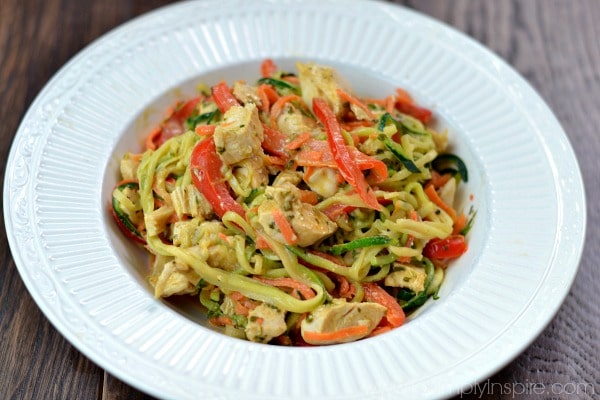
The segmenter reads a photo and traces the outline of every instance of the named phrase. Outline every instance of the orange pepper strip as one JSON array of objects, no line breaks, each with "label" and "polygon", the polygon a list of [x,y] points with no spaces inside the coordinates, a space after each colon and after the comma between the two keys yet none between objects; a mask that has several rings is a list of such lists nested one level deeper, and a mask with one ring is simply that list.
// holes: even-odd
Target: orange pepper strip
[{"label": "orange pepper strip", "polygon": [[395,105],[396,109],[402,113],[410,115],[418,119],[425,124],[431,120],[432,114],[431,110],[419,106],[414,103],[412,98],[407,92],[399,88],[396,90],[397,94],[396,101]]},{"label": "orange pepper strip", "polygon": [[379,326],[374,329],[369,335],[368,337],[373,337],[378,335],[389,331],[393,329],[394,328],[390,325],[382,325],[384,326]]},{"label": "orange pepper strip", "polygon": [[351,156],[342,133],[341,128],[333,111],[326,101],[321,98],[313,98],[313,110],[318,120],[325,126],[328,138],[328,143],[334,160],[341,174],[346,181],[355,188],[358,194],[368,207],[377,210],[383,209],[378,202],[373,190],[367,182],[360,168]]},{"label": "orange pepper strip", "polygon": [[288,95],[280,97],[273,105],[271,109],[270,122],[272,128],[277,129],[277,123],[276,119],[282,111],[284,106],[289,102],[296,101],[301,101],[301,97],[291,94],[293,95]]},{"label": "orange pepper strip", "polygon": [[234,325],[233,321],[230,317],[224,316],[219,316],[217,317],[213,317],[209,319],[207,321],[213,325],[220,326],[225,326],[227,325],[232,326]]},{"label": "orange pepper strip", "polygon": [[385,317],[392,327],[397,327],[402,325],[405,320],[405,315],[403,309],[395,299],[381,287],[375,283],[365,283],[363,286],[366,300],[372,302],[378,303],[386,307],[387,311]]},{"label": "orange pepper strip", "polygon": [[443,210],[454,220],[456,220],[456,213],[454,209],[444,202],[441,198],[437,193],[433,184],[430,183],[425,186],[425,192],[431,201]]},{"label": "orange pepper strip", "polygon": [[198,135],[203,136],[210,136],[214,134],[216,127],[215,125],[200,125],[196,126],[195,131]]},{"label": "orange pepper strip", "polygon": [[431,174],[431,182],[436,189],[441,187],[447,183],[452,177],[453,176],[449,173],[441,174],[438,172],[432,169]]},{"label": "orange pepper strip", "polygon": [[300,193],[300,200],[305,203],[313,205],[316,205],[318,202],[318,197],[317,193],[314,192],[309,190],[301,190]]},{"label": "orange pepper strip", "polygon": [[361,101],[357,98],[349,94],[343,90],[339,88],[336,91],[341,98],[351,104],[353,104],[363,110],[369,119],[373,120],[376,119],[374,115],[370,109]]},{"label": "orange pepper strip", "polygon": [[272,213],[275,223],[281,232],[287,244],[291,245],[297,243],[298,238],[291,225],[284,215],[282,211],[276,208]]},{"label": "orange pepper strip", "polygon": [[302,334],[304,339],[311,342],[327,342],[338,341],[357,336],[359,337],[367,334],[369,329],[367,325],[357,325],[340,329],[335,331],[329,332],[324,332],[304,331]]},{"label": "orange pepper strip", "polygon": [[270,249],[269,243],[268,242],[263,236],[259,235],[256,240],[256,248],[259,249]]},{"label": "orange pepper strip", "polygon": [[272,59],[267,58],[262,62],[260,70],[261,70],[261,75],[264,77],[271,77],[277,72],[278,68]]},{"label": "orange pepper strip", "polygon": [[270,111],[271,104],[275,103],[279,97],[279,96],[275,90],[271,85],[266,84],[262,84],[257,87],[257,92],[261,100],[261,110],[267,113]]},{"label": "orange pepper strip", "polygon": [[158,147],[156,143],[162,132],[162,126],[157,126],[146,138],[146,139],[145,143],[146,149],[154,150]]},{"label": "orange pepper strip", "polygon": [[277,287],[284,287],[297,290],[305,299],[309,299],[315,297],[314,291],[307,285],[292,278],[266,278],[255,276],[254,279],[266,284]]},{"label": "orange pepper strip", "polygon": [[311,136],[310,132],[303,132],[303,133],[299,135],[294,139],[285,145],[285,148],[289,150],[293,150],[298,148],[300,147],[309,140],[310,140]]},{"label": "orange pepper strip", "polygon": [[463,213],[463,214],[458,215],[454,221],[453,231],[452,235],[457,235],[464,229],[467,224],[468,220],[467,216]]}]

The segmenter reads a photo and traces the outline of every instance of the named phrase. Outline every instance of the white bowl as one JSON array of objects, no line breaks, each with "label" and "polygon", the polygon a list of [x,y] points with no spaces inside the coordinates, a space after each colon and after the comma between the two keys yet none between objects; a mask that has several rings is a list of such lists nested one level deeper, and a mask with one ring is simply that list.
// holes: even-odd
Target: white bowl
[{"label": "white bowl", "polygon": [[[569,141],[553,114],[532,88],[512,69],[488,50],[443,24],[400,7],[372,1],[207,1],[179,3],[139,17],[98,39],[62,68],[36,98],[18,130],[8,161],[4,191],[4,208],[7,232],[13,256],[28,290],[54,326],[90,359],[124,381],[154,396],[172,398],[220,397],[225,398],[385,398],[390,397],[435,398],[451,396],[494,373],[526,348],[549,322],[566,296],[577,270],[585,229],[585,204],[581,176]],[[161,110],[192,93],[196,83],[245,78],[253,82],[258,76],[260,62],[268,56],[284,69],[293,70],[295,60],[310,60],[336,67],[361,95],[384,96],[401,86],[414,94],[418,102],[433,109],[440,128],[448,128],[453,149],[469,166],[470,179],[462,194],[464,206],[477,208],[477,220],[469,236],[469,251],[450,267],[438,301],[429,301],[405,326],[383,335],[350,344],[312,348],[289,348],[252,343],[229,338],[206,327],[205,319],[191,303],[154,300],[145,278],[148,266],[144,252],[124,240],[106,209],[117,177],[118,161],[125,151],[140,148],[144,137],[163,115]]]}]

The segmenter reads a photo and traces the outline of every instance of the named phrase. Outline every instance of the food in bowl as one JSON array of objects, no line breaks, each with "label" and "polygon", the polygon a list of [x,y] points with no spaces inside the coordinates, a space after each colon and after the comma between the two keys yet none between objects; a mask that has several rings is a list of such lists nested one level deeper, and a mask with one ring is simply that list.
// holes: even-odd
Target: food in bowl
[{"label": "food in bowl", "polygon": [[416,104],[407,92],[399,88],[384,98],[358,97],[332,67],[309,63],[297,63],[297,73],[281,71],[271,59],[261,63],[261,78],[253,84],[238,80],[231,86],[222,81],[209,87],[200,86],[198,96],[178,103],[147,137],[143,154],[125,153],[119,166],[122,179],[113,190],[112,213],[123,232],[132,240],[146,247],[152,258],[148,278],[157,298],[186,295],[198,297],[211,324],[222,328],[225,334],[256,342],[285,345],[325,345],[349,342],[380,334],[403,325],[407,314],[422,306],[430,297],[436,297],[450,260],[460,257],[468,248],[465,238],[475,217],[455,207],[457,187],[469,177],[463,160],[447,152],[448,136],[431,128],[432,111]]}]

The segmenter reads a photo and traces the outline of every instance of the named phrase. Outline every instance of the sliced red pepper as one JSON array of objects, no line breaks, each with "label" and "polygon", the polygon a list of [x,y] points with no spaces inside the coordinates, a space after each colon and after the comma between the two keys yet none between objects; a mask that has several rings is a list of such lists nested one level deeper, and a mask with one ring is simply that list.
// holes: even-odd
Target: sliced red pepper
[{"label": "sliced red pepper", "polygon": [[261,64],[261,73],[262,77],[272,77],[278,70],[278,68],[272,59],[271,59],[266,58]]},{"label": "sliced red pepper", "polygon": [[258,95],[261,100],[261,110],[267,113],[270,111],[271,105],[275,103],[279,97],[279,96],[275,90],[271,85],[267,84],[262,84],[258,86],[257,91]]},{"label": "sliced red pepper", "polygon": [[244,217],[245,212],[241,204],[236,201],[231,195],[227,184],[221,171],[222,165],[222,161],[216,152],[216,148],[213,138],[211,137],[197,144],[193,151],[191,156],[190,167],[194,184],[210,203],[219,217],[221,217],[228,211],[233,211]]},{"label": "sliced red pepper", "polygon": [[336,203],[329,206],[321,211],[331,220],[335,222],[341,215],[351,213],[357,207],[349,205],[340,203]]},{"label": "sliced red pepper", "polygon": [[439,238],[432,239],[427,243],[423,250],[423,255],[432,259],[446,259],[457,258],[466,252],[468,248],[467,244],[463,235],[453,235],[443,239],[437,239]]},{"label": "sliced red pepper", "polygon": [[117,213],[113,207],[111,207],[111,212],[115,221],[116,221],[117,225],[127,238],[142,245],[146,245],[146,240],[138,233],[132,231],[130,227],[126,226],[121,217]]},{"label": "sliced red pepper", "polygon": [[[299,166],[320,167],[325,167],[336,168],[338,167],[328,143],[322,140],[311,140],[304,143],[301,150],[295,155],[295,160]],[[388,175],[387,166],[381,161],[367,155],[363,153],[354,146],[346,146],[348,152],[353,163],[357,165],[360,170],[372,169],[373,182],[378,183],[384,181]],[[315,154],[320,154],[319,158],[314,157]]]},{"label": "sliced red pepper", "polygon": [[386,307],[387,309],[385,317],[390,325],[395,328],[402,325],[405,320],[405,314],[402,308],[394,297],[393,297],[377,284],[375,283],[365,283],[363,286],[365,299],[370,302],[378,303]]},{"label": "sliced red pepper", "polygon": [[328,140],[333,157],[342,176],[347,182],[357,190],[358,194],[367,206],[376,210],[380,210],[381,206],[377,201],[376,197],[372,189],[367,182],[362,172],[351,156],[347,148],[346,143],[342,135],[341,128],[332,110],[329,106],[323,99],[315,98],[313,101],[313,108],[317,117],[325,127],[327,132]]},{"label": "sliced red pepper", "polygon": [[281,157],[287,159],[289,158],[289,154],[285,147],[287,143],[287,136],[278,130],[272,128],[265,124],[263,124],[264,138],[262,143],[262,147],[267,153]]},{"label": "sliced red pepper", "polygon": [[201,98],[202,97],[198,96],[187,101],[180,106],[176,107],[170,119],[174,119],[182,123],[185,123],[186,119],[190,117],[196,108]]},{"label": "sliced red pepper", "polygon": [[193,113],[201,98],[200,96],[199,96],[182,103],[179,103],[171,113],[147,138],[147,148],[156,149],[169,139],[182,133],[185,131],[185,122]]},{"label": "sliced red pepper", "polygon": [[[138,243],[145,245],[146,241],[144,237],[130,219],[128,215],[122,211],[119,204],[113,195],[111,211],[114,218],[118,226],[128,238]],[[115,190],[123,190],[127,188],[139,189],[139,184],[137,181],[125,180],[120,182],[116,185]]]},{"label": "sliced red pepper", "polygon": [[399,100],[396,104],[396,109],[402,113],[409,115],[421,121],[422,123],[427,124],[431,119],[432,115],[432,111],[426,108],[420,107],[413,103],[404,102]]},{"label": "sliced red pepper", "polygon": [[232,107],[236,105],[240,105],[239,101],[236,99],[231,90],[224,80],[215,85],[211,88],[211,92],[214,100],[217,106],[222,113],[224,113]]}]

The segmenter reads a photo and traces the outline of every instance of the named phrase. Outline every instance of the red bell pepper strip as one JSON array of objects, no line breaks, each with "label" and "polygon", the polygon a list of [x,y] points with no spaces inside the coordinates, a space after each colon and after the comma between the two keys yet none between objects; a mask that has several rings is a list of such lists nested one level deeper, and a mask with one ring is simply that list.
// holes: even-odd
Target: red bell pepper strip
[{"label": "red bell pepper strip", "polygon": [[278,70],[278,68],[272,59],[267,58],[261,63],[261,67],[260,68],[262,77],[272,77]]},{"label": "red bell pepper strip", "polygon": [[118,226],[128,239],[132,240],[137,243],[144,245],[147,244],[145,239],[140,235],[135,233],[127,226],[125,224],[121,218],[113,208],[111,208],[112,215]]},{"label": "red bell pepper strip", "polygon": [[[295,155],[295,160],[299,166],[320,167],[325,167],[336,168],[337,164],[334,158],[331,150],[327,142],[322,140],[311,140],[304,143],[301,150]],[[348,152],[353,163],[357,164],[360,170],[364,170],[371,169],[373,174],[372,176],[374,183],[379,183],[385,180],[389,174],[385,163],[363,153],[355,147],[351,146],[346,146]],[[314,156],[318,154],[318,159]]]},{"label": "red bell pepper strip", "polygon": [[239,101],[235,98],[231,90],[227,85],[225,81],[222,81],[212,87],[211,90],[212,95],[215,102],[220,111],[224,113],[232,107],[236,105],[240,105]]},{"label": "red bell pepper strip", "polygon": [[402,113],[407,114],[416,118],[422,122],[422,123],[427,124],[431,119],[432,115],[432,111],[426,108],[421,107],[416,104],[408,92],[398,87],[396,90],[397,95],[395,98],[395,108]]},{"label": "red bell pepper strip", "polygon": [[457,258],[466,252],[468,248],[467,244],[463,235],[453,235],[443,239],[431,239],[426,245],[423,250],[423,255],[432,259],[446,259]]},{"label": "red bell pepper strip", "polygon": [[200,100],[200,96],[198,96],[189,100],[181,105],[180,107],[176,107],[171,117],[173,119],[177,120],[183,124],[187,118],[191,116]]},{"label": "red bell pepper strip", "polygon": [[331,220],[335,222],[338,218],[344,214],[348,214],[357,208],[350,205],[339,203],[335,203],[322,210],[321,211]]},{"label": "red bell pepper strip", "polygon": [[194,111],[201,98],[200,95],[183,103],[178,104],[170,114],[163,122],[148,135],[146,142],[146,147],[153,150],[157,148],[169,139],[184,132],[186,119],[190,117]]},{"label": "red bell pepper strip", "polygon": [[190,164],[193,181],[198,190],[202,193],[212,206],[219,217],[221,217],[228,211],[234,211],[245,218],[245,212],[241,204],[236,201],[231,195],[228,187],[221,171],[222,161],[216,152],[216,148],[213,138],[211,137],[198,143],[192,152]]},{"label": "red bell pepper strip", "polygon": [[432,116],[432,112],[428,109],[418,106],[414,104],[408,103],[396,102],[396,109],[402,113],[407,114],[419,120],[426,125],[430,121]]},{"label": "red bell pepper strip", "polygon": [[359,195],[368,207],[378,210],[382,209],[373,191],[367,182],[360,169],[351,156],[341,131],[341,128],[333,111],[325,100],[316,97],[313,101],[313,109],[317,118],[325,126],[332,154],[342,176],[351,185],[356,189]]},{"label": "red bell pepper strip", "polygon": [[264,138],[262,144],[262,148],[268,153],[285,159],[289,159],[289,154],[286,149],[287,140],[287,136],[278,130],[272,128],[265,124],[263,124]]},{"label": "red bell pepper strip", "polygon": [[370,302],[378,303],[386,307],[387,311],[385,317],[390,325],[395,328],[402,325],[405,320],[405,314],[402,308],[396,300],[396,299],[389,294],[381,287],[375,283],[365,283],[363,286],[365,299]]}]

